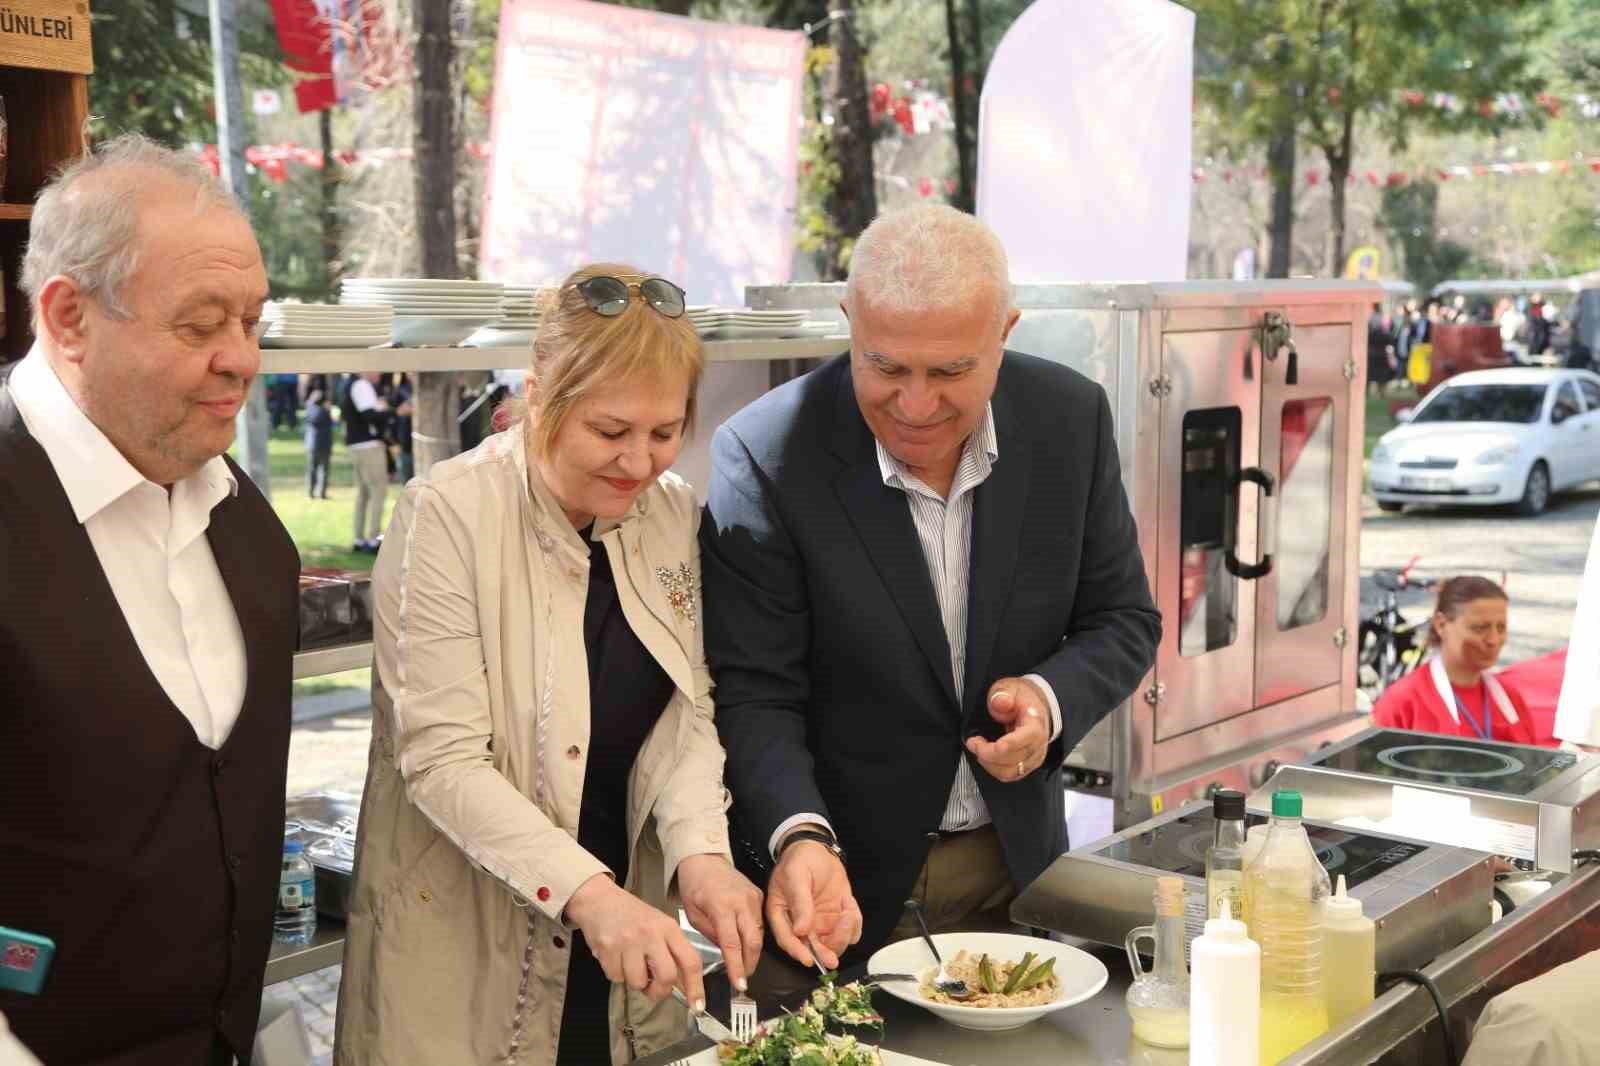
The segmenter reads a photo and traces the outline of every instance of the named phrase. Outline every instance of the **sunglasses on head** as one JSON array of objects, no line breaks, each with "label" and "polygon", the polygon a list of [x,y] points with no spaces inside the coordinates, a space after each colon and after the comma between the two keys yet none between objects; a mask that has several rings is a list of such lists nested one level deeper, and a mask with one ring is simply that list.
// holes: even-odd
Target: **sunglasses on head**
[{"label": "sunglasses on head", "polygon": [[612,276],[601,275],[587,278],[577,283],[575,287],[590,308],[604,317],[620,316],[627,308],[633,292],[637,291],[640,297],[657,312],[668,318],[679,318],[685,313],[685,293],[679,286],[663,278],[651,276],[633,284]]}]

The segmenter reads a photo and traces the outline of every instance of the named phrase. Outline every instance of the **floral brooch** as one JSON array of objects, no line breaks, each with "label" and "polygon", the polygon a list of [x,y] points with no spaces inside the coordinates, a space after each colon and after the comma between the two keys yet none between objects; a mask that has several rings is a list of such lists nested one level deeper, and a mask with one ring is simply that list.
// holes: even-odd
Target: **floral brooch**
[{"label": "floral brooch", "polygon": [[697,624],[693,574],[687,564],[679,563],[676,568],[668,567],[655,567],[655,574],[666,592],[668,601],[679,619],[686,622],[692,628]]}]

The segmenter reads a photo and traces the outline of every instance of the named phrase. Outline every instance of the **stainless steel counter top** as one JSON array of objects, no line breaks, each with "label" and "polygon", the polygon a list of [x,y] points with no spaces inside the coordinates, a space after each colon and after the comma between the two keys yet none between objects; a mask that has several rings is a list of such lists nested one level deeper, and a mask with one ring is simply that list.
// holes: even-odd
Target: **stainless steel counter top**
[{"label": "stainless steel counter top", "polygon": [[[1131,1022],[1123,1004],[1129,978],[1125,953],[1083,941],[1069,941],[1098,956],[1112,975],[1104,988],[1093,998],[1017,1030],[1001,1033],[980,1033],[957,1028],[924,1011],[881,992],[873,1000],[885,1018],[884,1048],[956,1066],[1181,1066],[1189,1060],[1186,1052],[1152,1048],[1132,1040]],[[634,1066],[665,1066],[711,1045],[705,1039],[694,1037],[657,1054],[637,1060]]]},{"label": "stainless steel counter top", "polygon": [[[1107,966],[1111,980],[1094,998],[1010,1033],[968,1033],[885,993],[874,997],[887,1022],[883,1047],[957,1066],[1185,1066],[1188,1052],[1152,1048],[1133,1040],[1123,998],[1130,980],[1124,953],[1086,941],[1066,940],[1098,956]],[[1559,881],[1550,891],[1437,959],[1423,970],[1440,988],[1459,1031],[1470,1021],[1457,1015],[1504,970],[1551,941],[1572,936],[1586,916],[1600,910],[1600,866],[1588,866]],[[1366,1012],[1284,1060],[1283,1066],[1341,1066],[1374,1062],[1428,1024],[1436,1024],[1436,1011],[1422,987],[1403,983],[1384,992]],[[634,1066],[665,1066],[711,1045],[702,1038],[693,1038],[638,1061]],[[1576,954],[1594,946],[1577,943],[1571,947]]]},{"label": "stainless steel counter top", "polygon": [[[885,1048],[957,1066],[1185,1066],[1188,1053],[1152,1048],[1133,1040],[1123,998],[1130,980],[1123,952],[1084,941],[1067,940],[1099,956],[1111,974],[1107,985],[1092,999],[1010,1033],[984,1034],[958,1029],[923,1011],[884,993],[874,997],[886,1020]],[[1423,970],[1436,981],[1452,1010],[1484,988],[1518,959],[1576,928],[1576,923],[1600,907],[1600,866],[1589,866],[1558,882],[1549,892],[1434,961]],[[1383,993],[1366,1013],[1285,1061],[1286,1066],[1335,1066],[1372,1062],[1436,1018],[1432,1003],[1422,988],[1404,984]],[[274,944],[267,968],[266,983],[272,984],[341,962],[344,926],[322,917],[313,944],[299,949]],[[710,1046],[709,1041],[695,1036],[635,1062],[634,1066],[665,1066]]]}]

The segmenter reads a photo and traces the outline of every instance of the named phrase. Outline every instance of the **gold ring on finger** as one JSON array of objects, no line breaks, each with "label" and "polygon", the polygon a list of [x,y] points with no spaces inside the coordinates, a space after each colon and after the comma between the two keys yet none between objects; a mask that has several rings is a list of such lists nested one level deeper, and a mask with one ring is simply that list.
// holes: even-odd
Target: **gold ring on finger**
[{"label": "gold ring on finger", "polygon": [[1025,775],[1025,764],[1019,761],[1016,768],[1016,773],[1019,780]]}]

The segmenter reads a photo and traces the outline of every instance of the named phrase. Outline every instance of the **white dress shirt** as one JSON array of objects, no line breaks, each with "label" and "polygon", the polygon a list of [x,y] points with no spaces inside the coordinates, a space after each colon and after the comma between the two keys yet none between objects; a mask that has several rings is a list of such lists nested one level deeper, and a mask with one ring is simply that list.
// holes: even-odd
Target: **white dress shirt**
[{"label": "white dress shirt", "polygon": [[[379,399],[375,386],[365,378],[358,375],[350,384],[350,398],[357,411],[366,413],[379,409]],[[353,451],[374,449],[386,445],[380,437],[373,438],[347,446],[347,450]]]},{"label": "white dress shirt", "polygon": [[[997,433],[990,406],[981,424],[966,442],[947,497],[927,486],[877,442],[877,457],[884,485],[904,492],[934,588],[951,657],[951,671],[956,693],[964,692],[973,503],[976,489],[987,479],[999,457]],[[981,828],[991,820],[967,757],[961,756],[958,762],[940,828],[949,832]],[[1031,674],[1025,677],[1044,693],[1051,717],[1050,739],[1061,732],[1061,712],[1054,690],[1041,675]],[[784,834],[801,823],[829,824],[817,813],[800,813],[781,822],[768,842],[774,854]]]},{"label": "white dress shirt", "polygon": [[206,537],[212,509],[239,487],[220,456],[168,490],[144,478],[77,406],[37,346],[11,373],[10,391],[25,425],[44,450],[93,549],[142,656],[168,697],[193,727],[201,744],[216,750],[227,740],[241,710],[247,675],[244,641],[236,613]]}]

